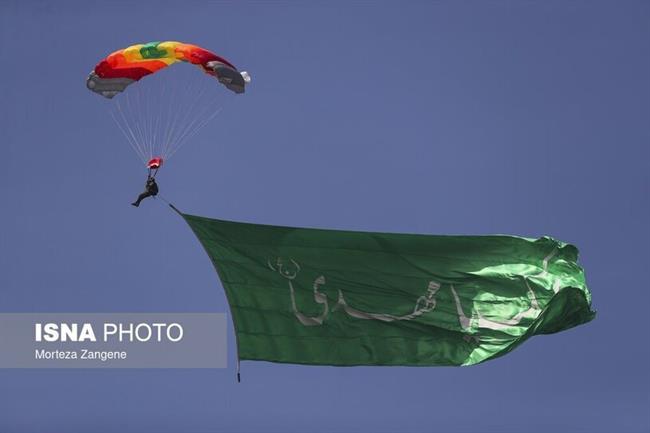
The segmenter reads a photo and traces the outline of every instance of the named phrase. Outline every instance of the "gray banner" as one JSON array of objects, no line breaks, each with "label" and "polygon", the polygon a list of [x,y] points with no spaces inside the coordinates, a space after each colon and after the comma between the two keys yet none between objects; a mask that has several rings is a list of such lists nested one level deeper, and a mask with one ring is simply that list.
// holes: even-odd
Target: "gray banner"
[{"label": "gray banner", "polygon": [[225,368],[227,364],[226,317],[224,313],[0,313],[0,368]]}]

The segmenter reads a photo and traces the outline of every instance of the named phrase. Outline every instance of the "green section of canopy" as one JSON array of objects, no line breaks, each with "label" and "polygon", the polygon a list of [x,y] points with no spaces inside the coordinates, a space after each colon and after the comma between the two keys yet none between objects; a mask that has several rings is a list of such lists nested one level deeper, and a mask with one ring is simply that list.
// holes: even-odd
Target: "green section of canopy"
[{"label": "green section of canopy", "polygon": [[224,286],[234,321],[240,359],[307,364],[346,365],[471,365],[505,354],[533,335],[557,332],[590,321],[595,313],[590,310],[591,298],[582,269],[576,264],[578,252],[574,246],[546,237],[531,239],[509,236],[439,236],[357,232],[283,227],[224,221],[189,215],[183,215],[210,257]]}]

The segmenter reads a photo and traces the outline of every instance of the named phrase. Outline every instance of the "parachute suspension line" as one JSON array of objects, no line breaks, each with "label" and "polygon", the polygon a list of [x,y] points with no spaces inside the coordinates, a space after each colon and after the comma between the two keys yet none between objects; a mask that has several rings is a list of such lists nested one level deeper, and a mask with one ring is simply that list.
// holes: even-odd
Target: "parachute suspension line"
[{"label": "parachute suspension line", "polygon": [[143,112],[144,116],[143,120],[145,135],[147,139],[148,149],[148,154],[149,158],[153,158],[153,146],[152,133],[151,122],[152,118],[151,109],[151,98],[147,98],[142,95],[142,91],[139,85],[138,87],[138,92],[139,96],[143,101],[144,110]]},{"label": "parachute suspension line", "polygon": [[[134,124],[139,132],[142,138],[143,152],[146,158],[150,156],[149,148],[150,147],[147,135],[146,124],[146,112],[145,114],[146,107],[142,101],[140,88],[135,88],[134,86],[134,92],[130,92],[127,95],[127,99],[129,110],[129,119],[133,119]],[[133,107],[142,107],[136,111]]]},{"label": "parachute suspension line", "polygon": [[[155,149],[157,143],[158,127],[160,119],[160,106],[159,108],[160,100],[164,100],[164,86],[162,86],[161,95],[158,101],[150,99],[150,110],[151,114],[149,118],[150,118],[151,131],[152,145],[152,157],[159,156],[154,154]],[[156,111],[156,105],[158,106]]]},{"label": "parachute suspension line", "polygon": [[[177,125],[180,120],[180,110],[174,110],[170,103],[170,108],[172,108],[172,111],[170,111],[170,122],[168,132],[168,138],[165,144],[165,153],[168,154],[173,142]],[[189,89],[189,84],[185,83],[182,85],[179,83],[174,84],[169,84],[174,86],[174,91],[176,99],[179,99],[177,95],[185,91],[186,93]]]},{"label": "parachute suspension line", "polygon": [[135,134],[128,121],[126,120],[119,101],[116,101],[117,112],[118,112],[122,119],[122,121],[117,117],[114,111],[108,111],[116,124],[126,138],[129,143],[138,157],[146,164],[146,157],[143,152],[138,139]]},{"label": "parachute suspension line", "polygon": [[[163,150],[162,154],[166,155],[165,149],[166,149],[170,138],[169,133],[171,129],[172,107],[172,103],[167,103],[165,108],[166,108],[164,120],[164,132],[161,139],[161,149]],[[173,100],[173,94],[175,87],[170,87],[166,81],[165,88],[169,89],[168,97],[170,101]]]},{"label": "parachute suspension line", "polygon": [[199,95],[197,101],[201,104],[196,106],[205,105],[203,108],[196,112],[192,121],[185,126],[178,134],[174,141],[174,145],[169,155],[170,157],[174,154],[192,137],[208,124],[221,110],[217,103],[207,101],[203,105],[202,97],[205,93],[205,91]]},{"label": "parachute suspension line", "polygon": [[132,138],[128,132],[124,129],[118,120],[115,116],[114,112],[109,109],[109,113],[114,122],[119,129],[127,140],[127,141],[136,154],[141,160],[143,156],[139,153],[137,148],[134,143]]},{"label": "parachute suspension line", "polygon": [[138,125],[132,119],[130,112],[130,96],[127,92],[126,96],[125,107],[123,107],[120,101],[116,101],[117,106],[120,113],[124,122],[131,131],[133,131],[134,136],[137,136],[136,143],[142,155],[144,161],[146,162],[146,153],[144,150],[144,146],[142,134],[140,133]]},{"label": "parachute suspension line", "polygon": [[221,101],[218,99],[211,98],[207,87],[204,87],[196,99],[197,103],[194,105],[195,111],[194,120],[179,134],[175,141],[175,145],[170,154],[170,156],[177,152],[180,148],[213,120],[222,110]]},{"label": "parachute suspension line", "polygon": [[171,109],[172,102],[176,102],[176,100],[180,99],[180,103],[176,109],[169,112],[174,114],[169,124],[169,129],[168,138],[162,148],[162,154],[167,158],[171,147],[173,145],[176,129],[180,127],[185,117],[189,116],[189,105],[192,101],[192,98],[187,96],[188,95],[193,96],[191,93],[191,83],[186,82],[182,85],[180,84],[176,84],[175,89],[176,93],[180,93],[186,95],[184,99],[176,98],[168,103]]},{"label": "parachute suspension line", "polygon": [[154,137],[153,122],[155,117],[153,112],[153,108],[152,104],[153,98],[147,98],[143,97],[146,107],[145,116],[145,120],[147,135],[149,139],[149,156],[152,158],[158,155],[154,155],[154,144],[155,146]]},{"label": "parachute suspension line", "polygon": [[141,89],[135,89],[135,94],[127,93],[127,109],[125,113],[125,120],[132,123],[134,129],[137,133],[139,137],[139,143],[146,161],[149,156],[146,132],[141,117],[137,114],[139,114],[134,108],[134,103],[136,107],[140,105],[139,97],[135,102],[134,99],[138,97]]},{"label": "parachute suspension line", "polygon": [[191,103],[193,96],[190,88],[190,84],[186,83],[183,85],[185,86],[177,85],[177,87],[183,94],[191,96],[179,102],[182,102],[178,107],[178,109],[174,111],[174,117],[169,130],[168,138],[161,147],[163,155],[167,158],[169,158],[170,152],[175,139],[176,130],[183,125],[183,122],[186,122],[191,113],[190,112]]},{"label": "parachute suspension line", "polygon": [[142,155],[137,146],[133,141],[134,140],[130,137],[130,133],[127,133],[122,126],[118,120],[115,116],[113,112],[109,112],[113,120],[127,140],[129,144],[138,157],[139,158],[144,162],[142,163],[146,163],[144,156]]},{"label": "parachute suspension line", "polygon": [[199,106],[201,91],[202,90],[200,84],[205,85],[205,82],[200,82],[196,86],[193,81],[187,87],[186,92],[191,97],[186,98],[184,107],[182,111],[183,113],[177,128],[173,132],[173,136],[169,143],[169,146],[166,150],[170,155],[177,146],[179,137],[183,130],[196,119],[196,107]]},{"label": "parachute suspension line", "polygon": [[179,134],[178,142],[180,142],[184,136],[192,132],[196,125],[201,125],[206,118],[209,117],[208,114],[212,115],[215,108],[219,109],[218,102],[216,103],[208,101],[202,101],[203,96],[207,93],[205,89],[197,96],[197,107],[204,106],[204,108],[194,116],[194,120]]},{"label": "parachute suspension line", "polygon": [[178,129],[182,127],[184,118],[189,115],[190,104],[194,98],[193,90],[192,87],[194,83],[186,82],[181,85],[180,83],[177,88],[180,93],[184,93],[186,95],[186,99],[182,100],[181,109],[175,112],[175,121],[172,126],[172,130],[170,132],[170,138],[167,144],[166,150],[167,154],[173,148]]},{"label": "parachute suspension line", "polygon": [[[144,152],[149,160],[152,158],[152,150],[151,139],[148,127],[148,99],[142,96],[142,88],[136,87],[134,95],[136,99],[135,106],[136,108],[132,108],[130,117],[136,120],[143,138]],[[137,111],[137,107],[141,107],[141,109]]]},{"label": "parachute suspension line", "polygon": [[147,151],[146,138],[141,126],[137,115],[132,107],[132,98],[131,92],[126,92],[126,111],[124,111],[122,105],[118,103],[118,107],[120,110],[124,121],[135,133],[138,137],[137,143],[146,164],[147,158]]},{"label": "parachute suspension line", "polygon": [[154,131],[154,142],[158,143],[160,139],[160,130],[162,126],[164,120],[162,115],[163,111],[162,103],[165,99],[165,90],[168,86],[162,86],[162,94],[161,99],[158,103],[159,113],[156,117],[156,121]]},{"label": "parachute suspension line", "polygon": [[156,131],[156,141],[160,150],[158,157],[159,156],[166,158],[166,154],[164,150],[167,138],[168,121],[170,106],[172,104],[164,104],[163,101],[170,98],[169,87],[166,82],[162,87],[161,99],[158,103],[158,116]]},{"label": "parachute suspension line", "polygon": [[142,115],[142,121],[144,136],[146,140],[147,150],[147,156],[152,159],[153,156],[151,138],[149,123],[150,118],[149,107],[149,98],[144,98],[142,95],[142,90],[138,86],[137,91],[138,96],[142,102],[139,102],[138,105],[143,107]]},{"label": "parachute suspension line", "polygon": [[[168,158],[170,144],[173,140],[174,132],[182,116],[186,110],[182,100],[178,101],[179,103],[176,107],[172,107],[172,102],[175,102],[181,98],[176,97],[168,102],[169,114],[167,129],[166,140],[161,143],[161,154],[164,158]],[[178,94],[182,93],[182,88],[186,88],[189,84],[185,83],[181,84],[177,82],[174,86],[174,93]]]},{"label": "parachute suspension line", "polygon": [[211,120],[215,118],[222,110],[222,107],[217,107],[213,112],[213,113],[197,126],[192,130],[189,131],[179,139],[178,144],[175,148],[170,154],[169,157],[173,155],[186,143],[192,138],[197,135],[199,131],[209,124]]},{"label": "parachute suspension line", "polygon": [[167,80],[156,81],[156,76],[151,80],[147,80],[139,85],[131,86],[114,100],[110,114],[136,154],[145,163],[156,156],[166,160],[171,157],[210,123],[222,110],[222,99],[217,97],[218,89],[212,79],[171,81]]}]

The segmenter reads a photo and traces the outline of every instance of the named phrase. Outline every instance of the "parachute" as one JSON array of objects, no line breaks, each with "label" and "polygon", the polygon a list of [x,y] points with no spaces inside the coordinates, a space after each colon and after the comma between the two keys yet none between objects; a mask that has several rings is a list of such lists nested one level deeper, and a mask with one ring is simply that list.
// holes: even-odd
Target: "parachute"
[{"label": "parachute", "polygon": [[[204,127],[219,113],[224,99],[217,91],[214,81],[198,74],[180,77],[165,71],[172,65],[178,63],[188,63],[196,66],[235,94],[245,93],[246,85],[252,80],[247,72],[238,70],[231,62],[204,48],[195,45],[172,41],[166,41],[134,45],[115,51],[99,62],[91,72],[86,81],[87,88],[111,101],[109,111],[111,116],[145,166],[156,171],[160,168],[163,160],[167,161],[179,148]],[[123,92],[123,96],[115,97]]]}]

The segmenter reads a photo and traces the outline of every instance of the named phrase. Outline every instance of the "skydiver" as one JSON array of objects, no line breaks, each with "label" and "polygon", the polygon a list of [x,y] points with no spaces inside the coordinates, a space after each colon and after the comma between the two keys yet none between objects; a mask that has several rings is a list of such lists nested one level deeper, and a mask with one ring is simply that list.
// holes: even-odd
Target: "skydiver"
[{"label": "skydiver", "polygon": [[151,196],[155,197],[158,193],[159,189],[154,177],[150,173],[147,178],[145,186],[145,191],[139,195],[136,201],[130,204],[136,207],[138,207],[141,201],[146,198]]}]

